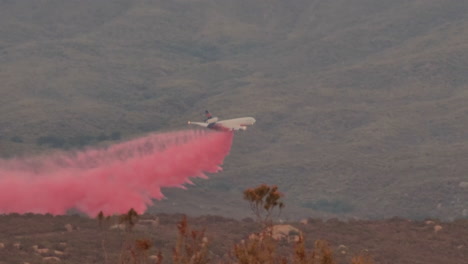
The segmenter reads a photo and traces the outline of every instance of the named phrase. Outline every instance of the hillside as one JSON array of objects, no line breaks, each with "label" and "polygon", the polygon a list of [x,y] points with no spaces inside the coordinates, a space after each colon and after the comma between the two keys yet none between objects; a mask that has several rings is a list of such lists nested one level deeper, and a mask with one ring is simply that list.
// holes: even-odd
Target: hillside
[{"label": "hillside", "polygon": [[[126,232],[115,227],[115,218],[109,225],[103,224],[104,228],[100,228],[98,220],[75,216],[59,216],[26,214],[22,216],[12,214],[0,216],[0,251],[0,264],[21,262],[46,263],[45,257],[59,258],[61,263],[104,263],[106,253],[110,263],[116,263],[132,239],[148,239],[152,245],[147,255],[156,255],[158,251],[162,251],[163,263],[172,263],[172,253],[177,241],[177,224],[183,219],[181,214],[173,214],[144,215],[136,224],[132,232]],[[372,256],[376,264],[402,263],[400,264],[462,263],[468,256],[468,247],[466,241],[467,231],[467,220],[460,220],[452,222],[425,221],[410,221],[396,218],[385,220],[368,220],[348,221],[308,219],[308,223],[290,222],[284,224],[292,226],[304,234],[308,255],[310,253],[316,240],[327,240],[337,264],[351,263],[351,258],[364,252]],[[240,220],[208,215],[187,219],[190,230],[203,231],[208,240],[208,256],[211,263],[218,263],[220,259],[231,258],[234,245],[248,239],[250,234],[260,232],[261,228],[250,218]],[[291,259],[295,242],[279,241],[277,249],[278,255]]]},{"label": "hillside", "polygon": [[91,145],[107,144],[153,132],[186,129],[186,120],[200,120],[205,108],[222,118],[253,115],[258,121],[250,130],[236,135],[231,153],[225,161],[224,172],[207,181],[199,181],[187,191],[175,189],[164,190],[169,199],[156,203],[151,212],[185,212],[196,215],[209,213],[241,218],[249,213],[240,205],[239,191],[260,183],[277,184],[286,194],[285,218],[296,219],[303,217],[383,218],[395,216],[414,218],[434,217],[448,220],[468,216],[468,191],[463,183],[468,181],[468,74],[468,22],[466,18],[468,3],[461,1],[414,0],[378,1],[366,0],[292,1],[232,0],[221,1],[205,0],[149,1],[111,0],[68,2],[52,0],[36,1],[0,1],[0,152],[3,157],[26,156],[52,151],[57,148],[73,149]]}]

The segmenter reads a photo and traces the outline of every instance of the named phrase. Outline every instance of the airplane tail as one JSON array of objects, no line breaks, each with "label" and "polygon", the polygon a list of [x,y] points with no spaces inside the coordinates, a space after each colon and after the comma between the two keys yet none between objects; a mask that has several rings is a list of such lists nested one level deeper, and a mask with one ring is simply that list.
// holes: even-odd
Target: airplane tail
[{"label": "airplane tail", "polygon": [[205,114],[206,120],[211,119],[209,118],[213,118],[212,117],[211,113],[207,110],[205,110]]},{"label": "airplane tail", "polygon": [[204,122],[208,123],[212,123],[217,121],[218,120],[217,117],[213,117],[211,113],[207,110],[205,110],[205,117]]}]

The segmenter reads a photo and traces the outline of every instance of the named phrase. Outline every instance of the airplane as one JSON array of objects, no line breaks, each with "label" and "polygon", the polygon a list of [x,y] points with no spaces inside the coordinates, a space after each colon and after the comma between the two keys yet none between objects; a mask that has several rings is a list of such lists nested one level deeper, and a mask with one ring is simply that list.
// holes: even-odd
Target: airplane
[{"label": "airplane", "polygon": [[196,125],[216,130],[223,131],[246,130],[248,125],[252,125],[257,121],[252,117],[246,117],[224,120],[218,121],[218,117],[213,117],[209,111],[205,110],[205,118],[204,122],[194,122],[188,121],[188,124]]}]

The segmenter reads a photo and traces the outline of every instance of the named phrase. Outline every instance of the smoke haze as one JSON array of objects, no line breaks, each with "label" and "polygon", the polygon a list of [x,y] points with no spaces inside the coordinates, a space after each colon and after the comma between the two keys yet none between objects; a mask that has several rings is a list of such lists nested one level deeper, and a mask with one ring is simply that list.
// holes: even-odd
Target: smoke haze
[{"label": "smoke haze", "polygon": [[46,156],[0,160],[0,213],[24,213],[28,212],[39,213],[64,214],[68,210],[74,208],[91,216],[95,216],[102,210],[104,214],[125,213],[131,208],[142,214],[151,203],[153,199],[160,199],[164,197],[161,191],[161,187],[183,187],[187,183],[191,184],[190,177],[208,178],[204,173],[215,173],[221,170],[220,166],[230,150],[233,134],[229,132],[215,132],[200,130],[189,130],[162,134],[155,134],[99,149],[95,148],[77,152],[59,152]]}]

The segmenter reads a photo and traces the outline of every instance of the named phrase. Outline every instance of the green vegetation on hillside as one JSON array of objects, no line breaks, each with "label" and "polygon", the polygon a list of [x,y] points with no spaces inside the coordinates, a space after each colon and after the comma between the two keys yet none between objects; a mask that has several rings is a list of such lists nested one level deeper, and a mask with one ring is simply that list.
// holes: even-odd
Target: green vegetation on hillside
[{"label": "green vegetation on hillside", "polygon": [[302,207],[309,208],[319,211],[324,211],[326,212],[339,214],[342,213],[348,213],[353,211],[353,206],[345,201],[335,200],[330,201],[328,200],[317,200],[319,201],[309,202],[305,202]]},{"label": "green vegetation on hillside", "polygon": [[121,133],[116,131],[108,135],[102,133],[95,137],[88,135],[79,135],[71,137],[64,138],[57,136],[43,136],[36,139],[36,145],[41,146],[45,145],[51,148],[80,148],[89,145],[98,143],[104,141],[111,140],[116,141],[121,139]]},{"label": "green vegetation on hillside", "polygon": [[[468,192],[458,184],[466,180],[468,144],[468,102],[467,2],[458,0],[395,0],[391,1],[351,0],[310,1],[300,0],[149,1],[139,0],[62,1],[44,0],[37,1],[0,1],[0,157],[30,156],[57,148],[73,149],[98,144],[112,131],[120,131],[122,138],[137,137],[144,133],[185,129],[187,120],[200,120],[205,108],[222,118],[252,115],[258,120],[255,126],[237,137],[220,179],[230,179],[230,188],[219,185],[204,189],[205,183],[190,188],[188,193],[169,197],[178,204],[162,203],[158,210],[221,214],[235,217],[249,213],[236,201],[236,191],[261,182],[275,183],[284,191],[288,204],[282,216],[293,218],[313,216],[379,218],[397,216],[418,218],[433,217],[452,219],[468,216]],[[203,190],[207,195],[185,201],[185,195],[193,196]],[[221,206],[219,197],[232,201],[228,207]],[[337,199],[348,201],[351,206],[334,204]]]}]

